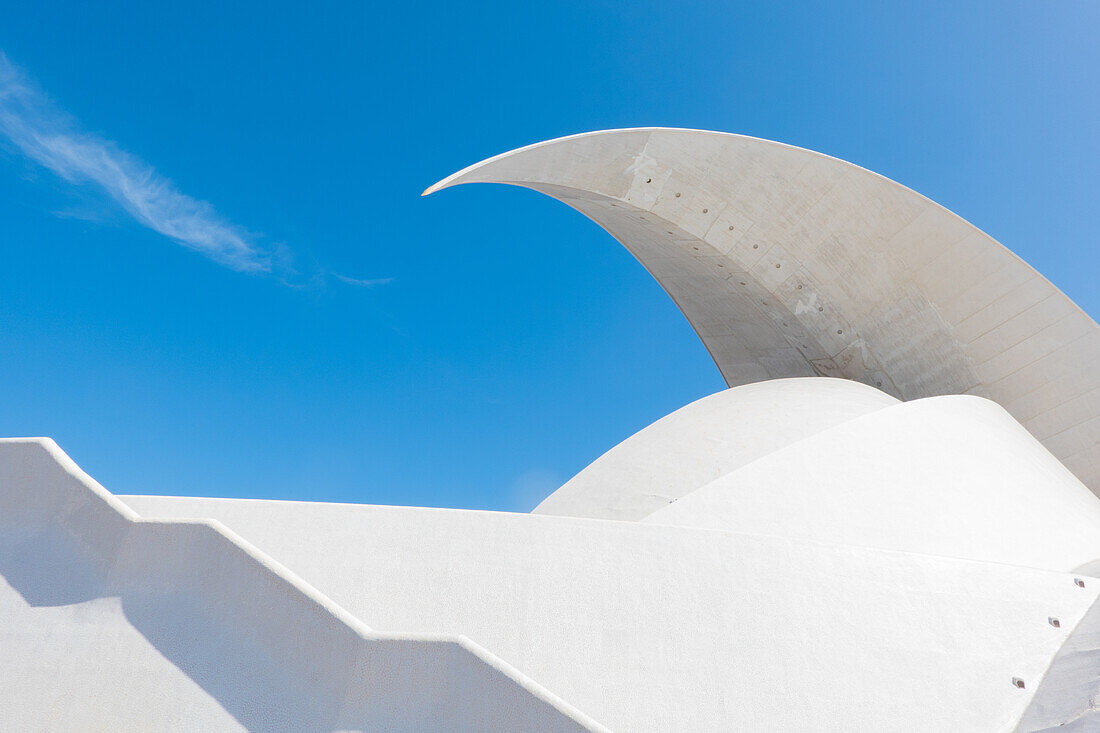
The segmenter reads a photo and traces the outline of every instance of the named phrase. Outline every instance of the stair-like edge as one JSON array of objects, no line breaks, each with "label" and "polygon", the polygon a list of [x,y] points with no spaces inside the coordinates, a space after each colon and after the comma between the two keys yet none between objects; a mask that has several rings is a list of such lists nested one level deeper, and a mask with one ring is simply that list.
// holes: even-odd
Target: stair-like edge
[{"label": "stair-like edge", "polygon": [[467,638],[456,635],[378,633],[282,565],[215,520],[163,520],[143,518],[91,478],[49,438],[0,438],[0,525],[28,534],[60,531],[86,554],[102,575],[104,595],[119,595],[131,621],[156,644],[156,632],[141,627],[151,602],[193,605],[192,630],[202,633],[208,623],[228,633],[237,651],[254,653],[279,666],[288,688],[303,693],[318,717],[341,728],[551,731],[606,730],[603,726]]}]

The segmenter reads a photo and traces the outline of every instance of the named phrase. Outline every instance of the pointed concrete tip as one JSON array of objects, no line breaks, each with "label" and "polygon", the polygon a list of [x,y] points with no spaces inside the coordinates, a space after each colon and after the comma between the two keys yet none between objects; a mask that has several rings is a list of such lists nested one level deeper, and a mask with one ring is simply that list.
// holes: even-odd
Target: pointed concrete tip
[{"label": "pointed concrete tip", "polygon": [[479,162],[462,169],[448,176],[425,189],[421,196],[427,196],[440,190],[459,184],[464,183],[463,178],[469,173],[484,166],[488,163],[504,156],[510,155],[516,151],[510,151],[501,155],[495,156]]},{"label": "pointed concrete tip", "polygon": [[421,196],[427,196],[438,191],[463,182],[459,179],[472,170],[481,166],[488,161],[482,161],[459,171],[439,181],[425,189]]},{"label": "pointed concrete tip", "polygon": [[[525,185],[530,179],[525,177],[521,180],[496,178],[491,173],[495,169],[492,164],[502,161],[506,158],[518,156],[541,147],[548,147],[585,138],[601,138],[628,133],[651,132],[702,132],[695,130],[683,130],[676,128],[623,128],[612,130],[596,130],[592,132],[583,132],[530,144],[489,157],[479,163],[464,167],[457,173],[453,173],[423,190],[422,196],[428,196],[442,189],[467,183],[498,183],[520,185]],[[472,175],[482,168],[489,168],[480,175]]]},{"label": "pointed concrete tip", "polygon": [[422,196],[427,196],[438,191],[447,186],[448,177],[439,181],[425,189],[420,195]]},{"label": "pointed concrete tip", "polygon": [[606,130],[574,134],[528,145],[493,156],[469,166],[443,179],[424,190],[421,196],[426,196],[452,186],[470,182],[482,182],[509,183],[509,181],[483,177],[472,177],[466,180],[468,176],[477,170],[486,167],[495,162],[518,155],[537,148],[545,147],[580,138],[608,135],[625,132],[631,132],[650,131],[657,128],[633,128],[635,129]]}]

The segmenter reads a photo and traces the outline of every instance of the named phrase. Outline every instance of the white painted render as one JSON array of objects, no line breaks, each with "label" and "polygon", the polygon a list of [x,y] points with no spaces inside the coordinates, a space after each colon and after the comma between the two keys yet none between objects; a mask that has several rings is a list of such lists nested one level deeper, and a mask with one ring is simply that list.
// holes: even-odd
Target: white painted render
[{"label": "white painted render", "polygon": [[217,521],[144,520],[86,475],[49,439],[0,439],[0,551],[0,730],[147,731],[151,730],[390,731],[435,730],[601,730],[595,722],[463,636],[377,633]]},{"label": "white painted render", "polygon": [[471,181],[509,183],[546,193],[585,214],[622,243],[674,299],[702,340],[730,386],[783,377],[834,376],[865,382],[903,400],[947,394],[973,394],[993,399],[1009,411],[1094,492],[1100,487],[1100,326],[1032,268],[975,226],[906,187],[851,164],[814,152],[764,140],[716,132],[659,128],[645,128],[587,133],[544,142],[497,156],[450,176],[424,193]]},{"label": "white painted render", "polygon": [[764,533],[1067,571],[1075,570],[1100,558],[1100,501],[1002,408],[989,400],[970,396],[942,396],[897,404],[829,428],[744,465],[648,515],[645,522]]},{"label": "white painted render", "polygon": [[[1015,676],[1035,687],[1061,644],[1095,598],[1100,580],[1079,588],[1070,574],[770,536],[575,518],[438,509],[164,497],[124,497],[128,504],[148,516],[213,517],[244,535],[353,614],[381,630],[462,633],[613,730],[626,731],[1011,731],[1032,696],[1012,685]],[[1056,630],[1047,621],[1052,615],[1064,624]]]},{"label": "white painted render", "polygon": [[[1069,719],[1080,709],[1080,676],[1064,673],[1044,687],[1044,674],[1097,598],[1100,583],[1088,575],[1059,572],[1086,555],[1099,501],[1001,409],[977,397],[946,397],[880,407],[789,443],[756,460],[732,467],[726,477],[742,475],[786,452],[776,471],[792,471],[767,487],[793,518],[747,532],[658,524],[657,515],[705,496],[715,516],[738,517],[742,487],[719,492],[717,478],[641,522],[435,509],[167,497],[111,497],[47,440],[0,441],[0,607],[10,621],[0,628],[0,688],[19,692],[22,705],[0,710],[0,729],[38,721],[124,729],[377,730],[517,730],[596,729],[633,730],[1012,731],[1024,716],[1035,718],[1036,689],[1059,701],[1054,718]],[[955,528],[943,532],[932,517],[901,503],[893,520],[880,514],[922,484],[855,472],[856,490],[813,482],[788,466],[840,466],[821,442],[860,443],[892,464],[905,435],[927,441],[940,434],[975,445],[973,464],[944,462],[940,480],[954,467],[970,477],[1007,465],[1001,508],[974,518],[970,502],[944,501],[941,513]],[[814,515],[842,541],[813,541]],[[810,380],[787,380],[787,389],[829,395]],[[993,547],[1004,552],[992,561],[925,554],[939,551],[985,558]],[[138,717],[126,712],[135,699],[149,703]],[[1029,513],[1028,521],[1006,524],[1005,515]],[[700,525],[707,511],[676,520]],[[739,405],[735,394],[712,404]],[[895,522],[876,535],[876,521]],[[950,499],[950,485],[933,498]]]},{"label": "white painted render", "polygon": [[[1013,577],[1029,568],[1069,572],[1096,559],[1100,543],[1100,500],[999,406],[980,397],[948,396],[901,403],[866,386],[813,377],[745,385],[702,399],[653,424],[605,455],[625,466],[621,476],[611,468],[585,499],[602,500],[607,484],[630,496],[632,475],[626,465],[654,466],[638,478],[664,472],[675,487],[677,465],[687,478],[679,498],[644,517],[644,523],[452,510],[144,496],[122,498],[146,517],[213,517],[251,539],[347,610],[379,629],[464,634],[614,730],[626,730],[943,730],[950,719],[962,730],[1011,730],[1022,710],[996,725],[992,707],[1018,701],[1010,695],[982,708],[973,684],[932,671],[962,665],[968,642],[952,635],[952,614],[1003,614],[1004,588],[1017,580],[973,579],[995,567]],[[839,651],[864,662],[847,683],[859,689],[848,697],[812,679],[833,677]],[[935,584],[959,572],[961,560],[982,561],[965,573],[992,595],[984,600],[975,588],[944,590]],[[770,419],[750,420],[754,439],[747,441],[739,418],[763,417],[769,402],[776,408]],[[895,653],[937,647],[945,656],[919,654],[930,667]],[[891,678],[868,683],[867,669],[891,669]],[[1051,629],[1062,610],[1030,616]],[[1085,575],[1063,575],[1064,586],[1080,590]],[[694,440],[665,439],[673,431]],[[699,470],[719,477],[699,482]],[[837,725],[822,722],[828,709]],[[810,428],[789,424],[810,418]]]},{"label": "white painted render", "polygon": [[853,381],[824,378],[803,378],[758,382],[704,397],[666,416],[608,451],[535,507],[534,513],[630,520],[640,519],[722,475],[791,443],[870,412],[900,403],[881,391]]}]

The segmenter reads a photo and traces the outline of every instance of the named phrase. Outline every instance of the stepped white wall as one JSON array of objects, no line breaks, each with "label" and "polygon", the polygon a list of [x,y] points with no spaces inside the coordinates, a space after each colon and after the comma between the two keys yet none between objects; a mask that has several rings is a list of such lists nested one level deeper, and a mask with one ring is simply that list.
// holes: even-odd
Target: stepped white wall
[{"label": "stepped white wall", "polygon": [[[629,731],[948,731],[1012,731],[1056,651],[1095,599],[1100,582],[1087,578],[1080,588],[1071,574],[769,536],[589,519],[436,509],[168,497],[123,497],[128,504],[148,516],[212,516],[241,533],[374,628],[464,634],[614,730]],[[1013,677],[1025,679],[1026,689],[1013,687]]]},{"label": "stepped white wall", "polygon": [[[47,440],[0,440],[0,608],[11,621],[0,628],[0,689],[18,690],[24,705],[0,711],[0,728],[42,722],[136,729],[579,730],[607,725],[616,730],[1012,731],[1021,720],[1068,719],[1080,703],[1081,678],[1064,659],[1049,682],[1045,673],[1097,599],[1100,581],[1063,571],[1090,557],[1100,522],[1097,499],[1000,408],[978,397],[943,397],[901,404],[890,400],[742,464],[639,522],[454,510],[168,497],[112,497]],[[677,413],[684,424],[733,420],[716,409]],[[689,472],[696,457],[682,445],[665,461],[672,476],[677,462]],[[720,440],[700,447],[712,468],[725,460]],[[816,380],[790,380],[785,388],[830,393]],[[731,390],[709,403],[738,410],[737,390]],[[1088,648],[1091,631],[1083,630],[1074,648]],[[127,713],[134,699],[147,701],[148,710]]]},{"label": "stepped white wall", "polygon": [[144,520],[85,475],[50,440],[0,440],[0,608],[5,612],[0,627],[0,729],[149,730],[395,730],[483,730],[574,731],[600,729],[593,721],[461,636],[377,634],[289,571],[214,521]]}]

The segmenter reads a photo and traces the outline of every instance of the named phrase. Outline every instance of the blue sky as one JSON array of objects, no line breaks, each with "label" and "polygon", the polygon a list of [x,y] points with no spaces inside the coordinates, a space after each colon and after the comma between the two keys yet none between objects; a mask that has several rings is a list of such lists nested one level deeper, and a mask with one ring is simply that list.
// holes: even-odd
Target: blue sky
[{"label": "blue sky", "polygon": [[681,405],[724,387],[716,369],[676,307],[631,257],[601,230],[557,202],[511,187],[468,186],[420,199],[423,188],[461,167],[520,145],[592,129],[657,125],[710,129],[756,135],[829,153],[898,180],[973,221],[1030,262],[1095,317],[1100,313],[1097,195],[1100,187],[1100,6],[1093,2],[879,3],[399,3],[77,3],[42,0],[0,10],[0,436],[49,435],[110,491],[450,506],[524,511],[616,442]]}]

